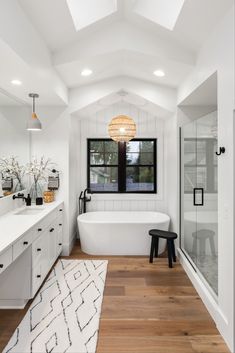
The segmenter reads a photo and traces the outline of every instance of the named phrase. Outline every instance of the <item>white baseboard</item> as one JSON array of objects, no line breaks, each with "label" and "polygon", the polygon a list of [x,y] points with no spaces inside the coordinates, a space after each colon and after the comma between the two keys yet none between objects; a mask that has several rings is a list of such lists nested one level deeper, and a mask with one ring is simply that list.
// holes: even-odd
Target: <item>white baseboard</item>
[{"label": "white baseboard", "polygon": [[77,238],[77,233],[75,233],[70,242],[71,243],[63,244],[62,256],[69,256],[72,250]]},{"label": "white baseboard", "polygon": [[24,309],[28,301],[23,299],[15,300],[1,299],[0,302],[0,309]]},{"label": "white baseboard", "polygon": [[72,250],[76,241],[77,235],[76,233],[75,233],[69,245],[69,252],[70,254]]},{"label": "white baseboard", "polygon": [[197,292],[202,300],[208,311],[215,323],[220,333],[224,339],[229,348],[232,353],[233,349],[231,346],[231,342],[229,342],[229,338],[226,334],[228,333],[228,322],[226,318],[222,312],[217,302],[211,292],[206,286],[205,284],[199,276],[194,270],[185,256],[181,249],[177,249],[179,259],[181,264],[192,283]]}]

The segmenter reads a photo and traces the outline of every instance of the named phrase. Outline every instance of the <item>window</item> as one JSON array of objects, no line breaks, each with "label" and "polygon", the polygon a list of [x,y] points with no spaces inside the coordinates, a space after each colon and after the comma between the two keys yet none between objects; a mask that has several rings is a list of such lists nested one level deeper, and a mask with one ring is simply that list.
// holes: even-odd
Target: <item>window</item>
[{"label": "window", "polygon": [[88,139],[88,187],[95,193],[156,193],[157,188],[156,181],[156,139],[135,139],[125,143],[117,143],[109,139]]},{"label": "window", "polygon": [[184,142],[184,148],[185,170],[184,178],[185,180],[185,193],[192,193],[192,188],[196,186],[204,189],[206,193],[217,193],[217,158],[215,153],[217,149],[217,140],[212,138],[206,138],[194,139],[186,138]]}]

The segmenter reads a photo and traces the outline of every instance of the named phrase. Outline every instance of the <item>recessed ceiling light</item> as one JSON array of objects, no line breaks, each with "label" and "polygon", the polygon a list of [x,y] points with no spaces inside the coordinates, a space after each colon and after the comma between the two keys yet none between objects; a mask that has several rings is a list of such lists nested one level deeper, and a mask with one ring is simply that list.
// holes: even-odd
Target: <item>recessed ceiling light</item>
[{"label": "recessed ceiling light", "polygon": [[81,75],[84,76],[89,76],[93,73],[92,70],[87,68],[87,69],[82,70]]},{"label": "recessed ceiling light", "polygon": [[155,76],[160,77],[164,77],[165,76],[165,72],[163,70],[157,69],[159,70],[155,70],[153,73]]},{"label": "recessed ceiling light", "polygon": [[10,82],[14,85],[15,85],[19,86],[23,84],[22,83],[21,81],[17,79],[14,79]]}]

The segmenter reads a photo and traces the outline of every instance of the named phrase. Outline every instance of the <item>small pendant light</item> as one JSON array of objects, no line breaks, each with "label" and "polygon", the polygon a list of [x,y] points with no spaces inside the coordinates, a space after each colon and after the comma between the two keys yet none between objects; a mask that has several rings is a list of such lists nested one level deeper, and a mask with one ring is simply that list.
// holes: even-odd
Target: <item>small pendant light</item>
[{"label": "small pendant light", "polygon": [[30,131],[41,131],[42,129],[42,125],[40,121],[37,116],[36,112],[35,111],[35,98],[39,98],[39,95],[35,93],[31,93],[30,92],[29,97],[33,99],[32,114],[30,120],[28,122],[27,130]]}]

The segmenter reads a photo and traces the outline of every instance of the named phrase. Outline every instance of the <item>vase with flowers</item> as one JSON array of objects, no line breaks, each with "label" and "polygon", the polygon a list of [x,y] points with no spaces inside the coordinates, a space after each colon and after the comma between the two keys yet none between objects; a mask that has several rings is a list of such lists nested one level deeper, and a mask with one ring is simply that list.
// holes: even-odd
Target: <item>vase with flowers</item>
[{"label": "vase with flowers", "polygon": [[37,157],[33,157],[32,161],[27,165],[26,172],[28,175],[32,177],[32,184],[30,190],[30,194],[32,201],[37,203],[38,199],[42,200],[43,192],[43,185],[47,180],[49,173],[50,175],[51,169],[53,164],[50,159],[46,159],[44,156],[39,159]]},{"label": "vase with flowers", "polygon": [[0,171],[4,179],[8,179],[9,178],[13,180],[14,181],[12,191],[10,192],[15,192],[23,190],[24,188],[23,180],[25,172],[25,166],[20,165],[20,164],[16,156],[12,156],[8,157],[4,157],[0,158]]}]

